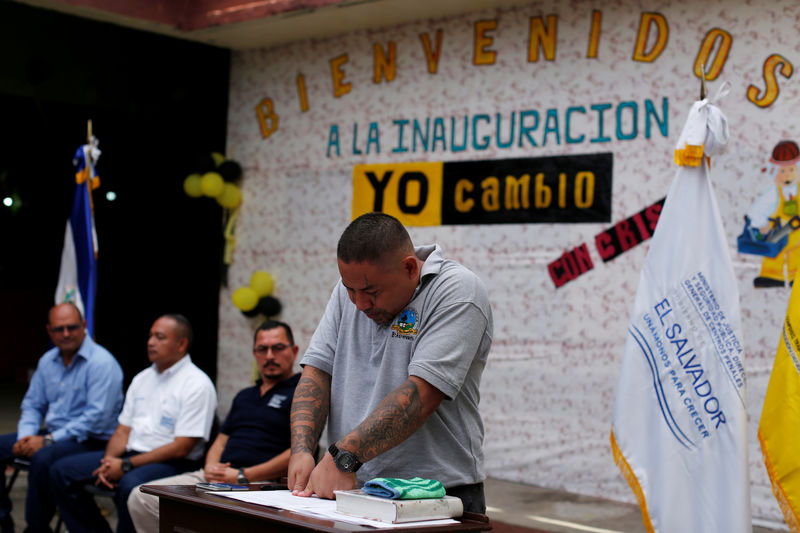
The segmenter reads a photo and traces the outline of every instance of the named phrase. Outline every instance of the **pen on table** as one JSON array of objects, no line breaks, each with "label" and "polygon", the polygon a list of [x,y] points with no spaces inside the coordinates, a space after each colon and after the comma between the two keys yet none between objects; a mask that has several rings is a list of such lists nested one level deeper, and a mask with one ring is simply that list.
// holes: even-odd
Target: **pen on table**
[{"label": "pen on table", "polygon": [[262,485],[259,490],[286,490],[289,488],[285,485]]}]

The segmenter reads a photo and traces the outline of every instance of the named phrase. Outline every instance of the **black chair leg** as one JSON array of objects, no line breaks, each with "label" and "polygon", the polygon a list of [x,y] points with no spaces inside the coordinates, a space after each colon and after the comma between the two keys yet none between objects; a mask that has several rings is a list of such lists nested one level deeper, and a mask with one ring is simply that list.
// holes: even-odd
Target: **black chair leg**
[{"label": "black chair leg", "polygon": [[18,468],[14,468],[12,473],[6,485],[6,492],[10,492],[12,488],[19,473],[19,469]]}]

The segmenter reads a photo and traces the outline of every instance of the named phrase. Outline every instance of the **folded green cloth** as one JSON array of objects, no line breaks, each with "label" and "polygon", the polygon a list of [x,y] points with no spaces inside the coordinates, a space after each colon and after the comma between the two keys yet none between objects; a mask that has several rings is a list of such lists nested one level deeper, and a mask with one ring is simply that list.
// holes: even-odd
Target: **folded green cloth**
[{"label": "folded green cloth", "polygon": [[390,499],[416,499],[441,498],[445,496],[445,490],[441,482],[435,480],[416,477],[411,479],[391,478],[375,478],[366,482],[362,490],[368,494]]}]

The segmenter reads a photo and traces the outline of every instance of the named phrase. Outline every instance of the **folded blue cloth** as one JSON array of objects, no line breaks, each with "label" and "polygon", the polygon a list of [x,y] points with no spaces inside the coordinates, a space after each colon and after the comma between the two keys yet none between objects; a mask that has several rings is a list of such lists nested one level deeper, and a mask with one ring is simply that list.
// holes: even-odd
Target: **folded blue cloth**
[{"label": "folded blue cloth", "polygon": [[440,481],[416,477],[411,479],[391,478],[375,478],[366,482],[362,490],[368,494],[389,499],[417,499],[440,498],[444,497],[446,492]]}]

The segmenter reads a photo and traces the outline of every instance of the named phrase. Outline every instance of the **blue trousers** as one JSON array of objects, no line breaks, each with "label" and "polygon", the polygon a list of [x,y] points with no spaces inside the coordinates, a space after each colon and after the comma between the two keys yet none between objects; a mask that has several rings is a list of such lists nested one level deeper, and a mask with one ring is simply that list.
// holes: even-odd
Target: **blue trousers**
[{"label": "blue trousers", "polygon": [[[101,514],[92,496],[81,489],[84,484],[94,482],[93,471],[99,467],[104,451],[69,456],[54,463],[50,473],[50,483],[60,512],[67,529],[70,533],[111,532],[109,524]],[[177,461],[168,463],[156,463],[139,466],[126,473],[118,482],[117,490],[114,497],[118,516],[117,533],[136,533],[127,508],[127,500],[131,491],[139,485],[160,478],[176,475],[196,467],[197,462]],[[127,453],[123,456],[135,455],[135,453]]]},{"label": "blue trousers", "polygon": [[[28,484],[25,513],[28,529],[33,532],[44,531],[49,531],[49,524],[54,515],[56,505],[50,489],[49,478],[49,472],[52,465],[59,459],[76,454],[89,452],[100,449],[104,449],[107,441],[90,439],[80,443],[74,440],[63,440],[42,448],[30,458],[31,463],[28,473]],[[5,465],[11,462],[14,458],[12,448],[17,439],[16,433],[0,435],[0,463],[3,469],[3,482],[0,488],[0,523],[3,533],[15,531],[11,514],[12,505],[6,489],[5,476]]]}]

